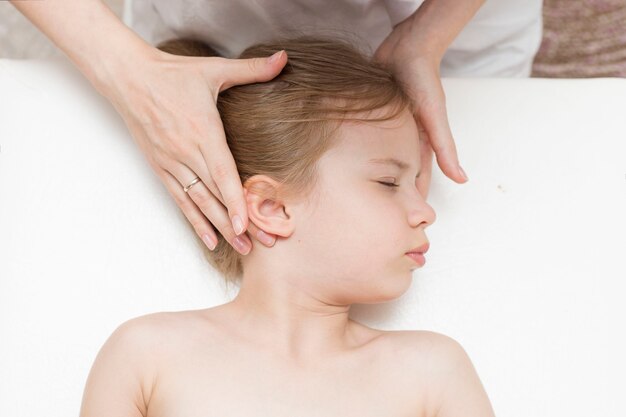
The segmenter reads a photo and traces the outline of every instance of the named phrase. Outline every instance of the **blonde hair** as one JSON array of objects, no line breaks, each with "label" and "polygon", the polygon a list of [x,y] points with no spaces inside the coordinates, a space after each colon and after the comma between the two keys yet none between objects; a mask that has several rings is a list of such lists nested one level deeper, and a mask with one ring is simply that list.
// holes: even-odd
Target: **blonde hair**
[{"label": "blonde hair", "polygon": [[[317,161],[332,145],[336,130],[343,121],[381,121],[394,119],[406,108],[413,112],[413,104],[402,85],[385,66],[368,58],[355,44],[348,41],[329,37],[300,35],[295,37],[284,36],[274,41],[253,45],[244,50],[238,58],[267,57],[282,49],[287,52],[288,61],[280,74],[270,81],[234,86],[220,93],[216,104],[222,121],[227,142],[236,164],[242,184],[253,175],[267,175],[281,184],[281,193],[290,198],[307,198],[315,187]],[[214,251],[210,251],[197,236],[207,260],[229,283],[239,283],[243,273],[241,256],[216,228],[218,243]],[[192,56],[219,56],[212,47],[194,39],[172,39],[159,44],[157,48],[170,54]],[[381,118],[357,118],[356,114],[387,108],[391,109]]]}]

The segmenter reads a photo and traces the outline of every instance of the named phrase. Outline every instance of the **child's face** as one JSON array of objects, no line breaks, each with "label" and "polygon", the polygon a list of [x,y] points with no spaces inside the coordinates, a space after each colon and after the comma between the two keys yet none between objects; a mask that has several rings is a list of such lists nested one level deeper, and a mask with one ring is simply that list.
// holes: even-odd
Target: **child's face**
[{"label": "child's face", "polygon": [[[418,191],[416,177],[421,169],[418,130],[412,115],[406,109],[397,119],[383,122],[345,123],[340,127],[338,143],[320,159],[318,167],[319,178],[314,197],[305,211],[303,207],[295,208],[295,225],[290,241],[295,244],[291,249],[295,259],[305,259],[302,271],[316,271],[313,281],[335,289],[333,297],[343,294],[348,302],[371,303],[394,299],[406,291],[411,282],[412,270],[420,266],[405,253],[428,242],[424,229],[436,220],[435,212]],[[371,160],[393,158],[408,164],[404,171],[393,164],[371,162]],[[384,185],[384,181],[398,186]]]}]

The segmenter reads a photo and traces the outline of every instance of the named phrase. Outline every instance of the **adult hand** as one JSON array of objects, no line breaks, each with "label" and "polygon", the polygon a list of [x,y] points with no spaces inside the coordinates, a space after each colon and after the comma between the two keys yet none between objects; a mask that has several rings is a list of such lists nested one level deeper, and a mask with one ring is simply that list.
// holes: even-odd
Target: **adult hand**
[{"label": "adult hand", "polygon": [[419,131],[421,158],[421,174],[418,180],[418,188],[423,196],[427,198],[432,174],[432,162],[433,150],[437,157],[438,165],[446,176],[459,183],[467,182],[467,178],[459,164],[456,148],[447,117],[445,97],[439,73],[440,55],[421,51],[404,35],[406,27],[404,22],[396,26],[375,52],[373,59],[387,66],[404,85],[415,106],[414,117]]},{"label": "adult hand", "polygon": [[[248,222],[247,207],[242,186],[232,154],[228,148],[222,123],[216,104],[219,93],[235,85],[268,81],[278,75],[288,60],[285,52],[274,54],[274,61],[268,58],[230,59],[219,57],[194,57],[173,55],[151,47],[133,62],[132,72],[121,75],[98,90],[108,98],[123,118],[132,136],[145,154],[151,167],[162,181],[196,232],[210,249],[214,249],[217,242],[214,226],[239,253],[248,254],[253,245],[244,232],[246,231],[270,248],[275,243],[275,237],[264,233],[253,224]],[[184,188],[198,176],[200,180],[185,192]]]}]

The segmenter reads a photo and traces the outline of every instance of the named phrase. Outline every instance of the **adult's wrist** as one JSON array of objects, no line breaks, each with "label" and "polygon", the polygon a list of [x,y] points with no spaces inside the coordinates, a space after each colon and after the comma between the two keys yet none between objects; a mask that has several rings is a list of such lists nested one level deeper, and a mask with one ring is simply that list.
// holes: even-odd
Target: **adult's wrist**
[{"label": "adult's wrist", "polygon": [[136,56],[147,52],[151,47],[123,23],[115,13],[101,0],[63,0],[25,1],[11,0],[11,3],[62,51],[94,86],[101,92],[106,86],[124,73]]},{"label": "adult's wrist", "polygon": [[412,61],[417,60],[427,62],[431,62],[435,65],[439,64],[445,52],[445,46],[438,40],[436,35],[431,34],[427,27],[421,24],[420,19],[417,12],[395,25],[392,32],[385,41],[384,46],[385,51],[381,54],[388,60],[393,56],[396,60],[402,61],[401,65],[406,64],[406,61]]},{"label": "adult's wrist", "polygon": [[440,62],[449,46],[486,0],[466,0],[462,2],[455,0],[425,0],[416,11],[403,22],[405,34],[401,40],[410,44],[416,54],[426,57],[431,61]]},{"label": "adult's wrist", "polygon": [[93,55],[82,61],[75,61],[78,67],[99,93],[105,96],[109,96],[112,89],[121,89],[123,84],[131,77],[139,72],[139,63],[143,63],[152,57],[158,50],[151,45],[141,39],[134,33],[125,39],[121,39],[95,51]]}]

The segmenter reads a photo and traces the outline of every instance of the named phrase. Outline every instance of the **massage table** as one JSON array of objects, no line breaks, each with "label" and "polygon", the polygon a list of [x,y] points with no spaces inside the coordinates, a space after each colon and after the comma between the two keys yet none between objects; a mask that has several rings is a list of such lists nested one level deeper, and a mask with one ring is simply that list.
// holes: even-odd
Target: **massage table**
[{"label": "massage table", "polygon": [[[415,270],[411,288],[397,300],[377,305],[353,305],[351,317],[372,327],[389,330],[430,330],[456,339],[469,354],[498,417],[626,417],[626,302],[626,79],[533,79],[443,78],[449,118],[461,162],[470,179],[462,186],[445,177],[435,162],[428,200],[437,213],[437,221],[426,230],[431,244],[425,267]],[[0,417],[64,416],[78,415],[85,382],[97,352],[116,327],[131,318],[155,312],[203,309],[230,301],[238,288],[228,288],[207,262],[186,219],[133,140],[121,117],[65,57],[42,60],[0,60]]]}]

